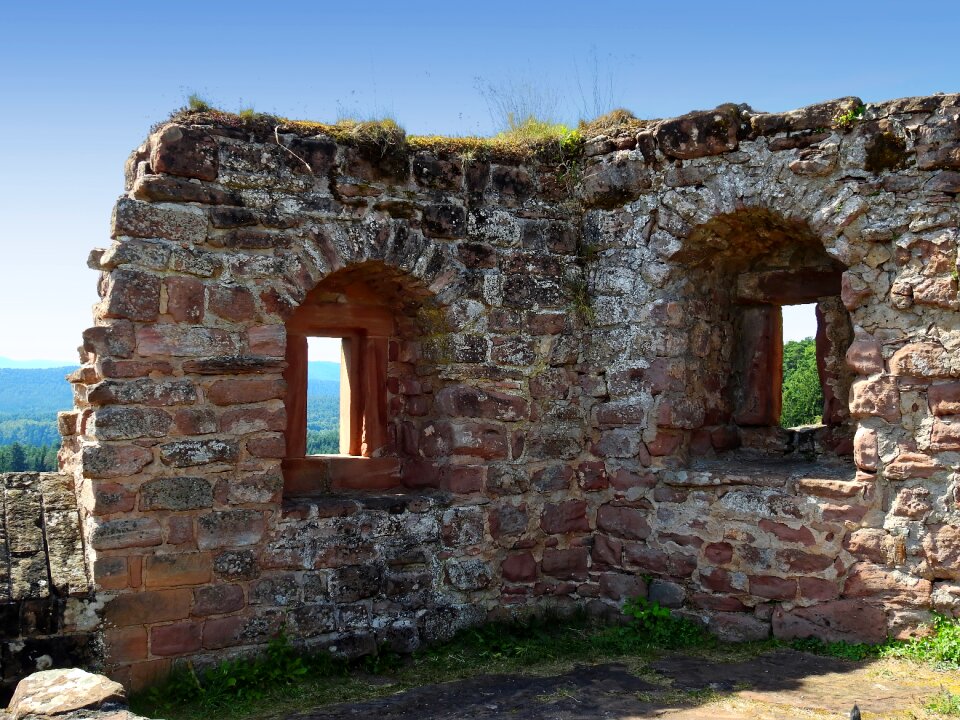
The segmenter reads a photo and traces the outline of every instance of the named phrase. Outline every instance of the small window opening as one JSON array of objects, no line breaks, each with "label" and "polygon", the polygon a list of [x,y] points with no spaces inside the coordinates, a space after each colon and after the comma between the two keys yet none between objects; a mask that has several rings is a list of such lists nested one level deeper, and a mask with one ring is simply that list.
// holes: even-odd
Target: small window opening
[{"label": "small window opening", "polygon": [[783,350],[782,375],[782,399],[780,425],[786,428],[823,424],[824,396],[817,357],[817,345],[818,321],[815,303],[782,306]]},{"label": "small window opening", "polygon": [[307,371],[307,395],[306,414],[307,440],[306,455],[349,454],[348,438],[343,437],[341,418],[349,414],[349,408],[343,409],[341,398],[348,400],[350,393],[341,393],[343,357],[343,337],[307,337],[308,366]]}]

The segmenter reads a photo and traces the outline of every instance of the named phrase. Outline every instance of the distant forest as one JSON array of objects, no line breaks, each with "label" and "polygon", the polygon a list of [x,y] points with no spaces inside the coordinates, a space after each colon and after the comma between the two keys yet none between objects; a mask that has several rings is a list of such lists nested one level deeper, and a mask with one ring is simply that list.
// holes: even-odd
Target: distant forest
[{"label": "distant forest", "polygon": [[0,368],[0,472],[23,471],[52,471],[57,469],[57,453],[60,441],[56,420],[57,411],[70,409],[73,404],[72,388],[64,378],[76,368],[67,366],[41,369]]}]

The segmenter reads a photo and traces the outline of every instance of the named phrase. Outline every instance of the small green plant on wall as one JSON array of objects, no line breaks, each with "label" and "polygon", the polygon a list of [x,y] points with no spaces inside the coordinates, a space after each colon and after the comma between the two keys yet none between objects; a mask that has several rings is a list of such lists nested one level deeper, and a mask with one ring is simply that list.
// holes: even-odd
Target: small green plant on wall
[{"label": "small green plant on wall", "polygon": [[834,128],[842,130],[849,130],[855,123],[863,118],[865,110],[865,106],[861,104],[845,112],[839,113],[833,117],[833,124]]}]

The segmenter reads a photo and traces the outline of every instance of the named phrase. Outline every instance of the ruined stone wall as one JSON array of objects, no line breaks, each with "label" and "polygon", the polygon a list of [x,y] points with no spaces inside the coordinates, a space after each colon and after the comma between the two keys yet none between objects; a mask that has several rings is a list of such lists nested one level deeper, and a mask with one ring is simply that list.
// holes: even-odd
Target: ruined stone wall
[{"label": "ruined stone wall", "polygon": [[[74,476],[84,521],[87,558],[103,609],[107,664],[114,676],[137,687],[166,672],[175,658],[216,659],[257,648],[282,626],[295,640],[348,656],[371,652],[381,643],[405,651],[491,616],[549,605],[613,613],[624,598],[648,594],[730,638],[816,636],[833,639],[874,639],[912,631],[933,607],[953,613],[960,593],[960,519],[955,492],[958,458],[957,254],[960,130],[956,95],[866,105],[852,98],[775,116],[732,105],[671,120],[624,124],[587,140],[581,155],[456,152],[456,148],[340,142],[305,125],[268,126],[225,116],[185,116],[159,128],[127,164],[127,191],[114,210],[112,247],[92,254],[102,296],[75,378],[76,410],[63,416],[62,468]],[[379,376],[386,413],[383,442],[339,483],[335,464],[319,465],[314,480],[292,479],[288,411],[297,401],[289,376],[288,322],[316,287],[347,313],[354,295],[379,297],[396,315]],[[819,357],[828,399],[824,428],[790,434],[764,420],[777,401],[763,393],[780,304],[815,299],[823,317]]]},{"label": "ruined stone wall", "polygon": [[0,478],[0,699],[6,701],[21,678],[33,672],[54,667],[97,665],[101,651],[97,635],[100,608],[88,578],[84,561],[76,499],[73,492],[73,478],[55,473],[1,473]]}]

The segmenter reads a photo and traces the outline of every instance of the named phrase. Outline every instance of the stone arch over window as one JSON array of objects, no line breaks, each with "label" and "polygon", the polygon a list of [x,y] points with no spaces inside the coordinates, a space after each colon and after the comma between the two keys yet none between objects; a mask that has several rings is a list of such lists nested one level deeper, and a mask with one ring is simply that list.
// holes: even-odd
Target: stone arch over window
[{"label": "stone arch over window", "polygon": [[[765,208],[747,208],[720,215],[694,229],[675,258],[684,273],[679,283],[693,327],[690,351],[694,365],[689,377],[699,379],[677,392],[661,395],[657,423],[677,431],[685,425],[691,430],[689,451],[692,456],[717,455],[739,448],[776,456],[797,451],[849,455],[852,451],[852,432],[846,403],[852,377],[843,357],[853,338],[851,321],[840,299],[844,265],[830,255],[806,222],[790,219]],[[824,395],[822,426],[800,430],[781,429],[783,359],[782,306],[816,302],[818,372]]]},{"label": "stone arch over window", "polygon": [[[432,293],[418,280],[377,260],[348,266],[327,276],[314,287],[285,321],[286,335],[286,454],[282,464],[287,495],[312,495],[333,490],[384,490],[402,485],[402,461],[397,440],[406,414],[430,415],[431,395],[420,391],[430,384],[430,369],[424,361],[432,350],[431,342],[439,341],[443,314]],[[342,348],[339,453],[312,455],[307,452],[307,344],[310,337],[340,338]]]}]

